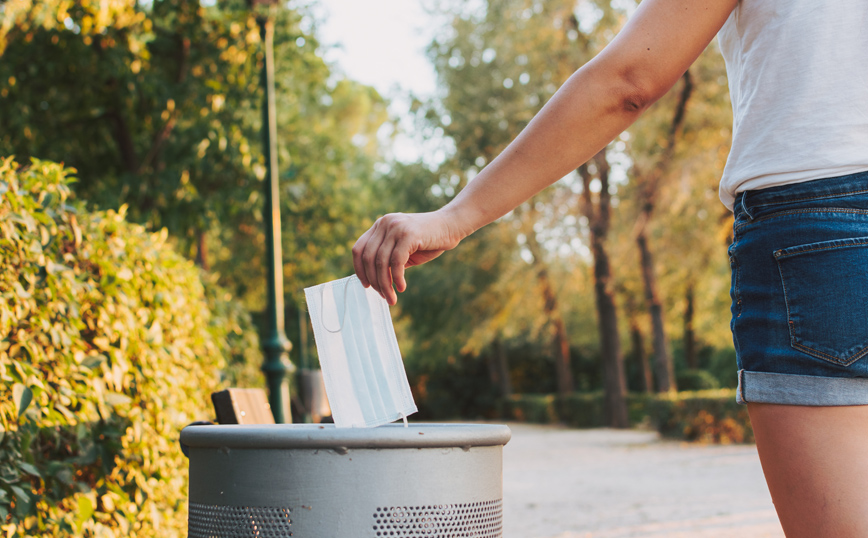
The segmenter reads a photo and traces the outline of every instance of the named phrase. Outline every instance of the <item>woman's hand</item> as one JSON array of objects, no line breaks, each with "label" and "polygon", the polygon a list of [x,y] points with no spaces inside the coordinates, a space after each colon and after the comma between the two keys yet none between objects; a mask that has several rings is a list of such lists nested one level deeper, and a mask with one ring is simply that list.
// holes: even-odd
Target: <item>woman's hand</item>
[{"label": "woman's hand", "polygon": [[453,248],[473,230],[463,230],[446,208],[431,213],[409,214],[396,213],[386,215],[377,220],[373,226],[359,238],[352,249],[354,267],[357,275],[363,286],[371,286],[392,305],[397,303],[397,295],[392,287],[393,281],[398,292],[403,292],[407,288],[404,276],[405,268],[425,263],[437,257],[445,251]]}]

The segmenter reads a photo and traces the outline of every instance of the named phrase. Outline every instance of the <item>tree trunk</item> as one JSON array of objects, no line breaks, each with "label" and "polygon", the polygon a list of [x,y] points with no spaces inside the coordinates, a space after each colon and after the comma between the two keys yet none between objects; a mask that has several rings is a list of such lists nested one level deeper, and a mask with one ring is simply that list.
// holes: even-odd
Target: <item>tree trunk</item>
[{"label": "tree trunk", "polygon": [[693,323],[694,321],[694,294],[693,283],[688,285],[686,292],[686,306],[684,316],[684,342],[685,356],[687,367],[691,369],[696,369],[699,367],[696,349],[695,335]]},{"label": "tree trunk", "polygon": [[496,370],[498,373],[501,394],[505,399],[512,395],[512,391],[511,378],[508,364],[508,360],[505,347],[499,337],[494,340],[494,352],[495,356]]},{"label": "tree trunk", "polygon": [[653,256],[648,246],[644,227],[637,236],[636,240],[640,252],[642,275],[646,299],[652,323],[652,337],[654,353],[655,370],[657,381],[657,391],[663,393],[677,390],[675,380],[674,371],[667,338],[664,329],[663,314],[658,292],[653,263]]},{"label": "tree trunk", "polygon": [[640,253],[640,262],[645,293],[652,324],[652,332],[657,390],[662,393],[677,390],[672,361],[664,328],[662,308],[656,281],[652,254],[648,244],[646,229],[655,208],[660,184],[670,168],[675,152],[675,147],[685,119],[687,105],[693,90],[692,76],[688,69],[682,77],[683,85],[676,104],[673,117],[663,150],[655,165],[647,175],[642,173],[634,166],[635,178],[638,188],[641,211],[637,221],[634,233]]},{"label": "tree trunk", "polygon": [[603,365],[604,395],[607,426],[625,428],[629,426],[626,401],[626,380],[618,330],[617,313],[612,286],[612,277],[608,254],[605,247],[605,242],[610,226],[610,198],[608,181],[609,169],[605,148],[593,158],[601,185],[601,190],[596,205],[593,201],[590,185],[593,178],[587,164],[578,169],[583,182],[582,204],[583,212],[589,221],[591,246],[594,262],[593,267],[595,298],[598,320],[598,327]]},{"label": "tree trunk", "polygon": [[642,388],[643,392],[648,393],[653,392],[653,376],[648,356],[645,352],[644,343],[644,337],[637,321],[634,316],[630,315],[630,326],[632,354],[641,374]]},{"label": "tree trunk", "polygon": [[208,259],[206,239],[206,234],[202,231],[197,231],[196,255],[195,262],[198,266],[207,271],[210,269]]},{"label": "tree trunk", "polygon": [[139,165],[134,143],[129,127],[122,113],[117,109],[112,109],[105,114],[112,125],[114,133],[114,139],[118,146],[119,153],[125,170],[131,173],[137,173]]},{"label": "tree trunk", "polygon": [[628,426],[626,403],[626,383],[617,324],[617,312],[613,293],[610,288],[611,274],[608,255],[601,240],[592,240],[592,250],[594,254],[594,283],[603,366],[604,388],[607,417],[607,424],[612,427],[624,428]]},{"label": "tree trunk", "polygon": [[[555,360],[556,380],[558,393],[562,395],[571,393],[574,389],[569,342],[563,318],[558,303],[556,294],[549,273],[542,256],[542,251],[531,226],[526,234],[527,246],[533,258],[533,262],[542,291],[544,300],[544,314],[549,323]],[[530,215],[533,223],[534,210]]]}]

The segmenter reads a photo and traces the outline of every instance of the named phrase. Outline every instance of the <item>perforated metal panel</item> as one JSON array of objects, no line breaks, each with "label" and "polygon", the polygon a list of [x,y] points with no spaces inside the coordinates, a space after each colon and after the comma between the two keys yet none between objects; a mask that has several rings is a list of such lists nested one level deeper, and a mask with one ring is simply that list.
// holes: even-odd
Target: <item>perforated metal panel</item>
[{"label": "perforated metal panel", "polygon": [[377,508],[373,516],[374,521],[373,528],[376,537],[427,538],[500,538],[502,534],[502,499],[483,502],[418,506],[397,506]]},{"label": "perforated metal panel", "polygon": [[247,507],[204,505],[191,502],[189,506],[188,538],[283,538],[293,536],[291,525],[290,509],[275,507]]}]

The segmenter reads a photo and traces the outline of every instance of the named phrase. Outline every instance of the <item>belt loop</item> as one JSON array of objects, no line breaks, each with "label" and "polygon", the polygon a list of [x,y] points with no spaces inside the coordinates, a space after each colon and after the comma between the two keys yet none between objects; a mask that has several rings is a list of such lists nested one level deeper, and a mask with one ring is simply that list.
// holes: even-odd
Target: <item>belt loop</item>
[{"label": "belt loop", "polygon": [[743,191],[741,194],[741,201],[742,207],[745,213],[750,220],[753,220],[753,215],[751,214],[751,210],[747,203],[748,195],[750,191]]}]

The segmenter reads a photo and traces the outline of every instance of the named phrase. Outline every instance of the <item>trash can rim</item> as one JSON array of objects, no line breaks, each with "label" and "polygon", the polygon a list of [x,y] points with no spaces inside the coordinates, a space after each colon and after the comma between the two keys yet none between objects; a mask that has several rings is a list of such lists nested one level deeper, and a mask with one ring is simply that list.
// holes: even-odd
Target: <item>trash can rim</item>
[{"label": "trash can rim", "polygon": [[222,425],[192,425],[182,429],[180,441],[184,445],[194,448],[280,449],[309,448],[368,448],[372,449],[391,448],[414,448],[475,447],[504,445],[511,439],[511,431],[506,425],[461,423],[462,424],[413,423],[406,427],[401,424],[390,424],[374,428],[335,428],[333,424]]}]

